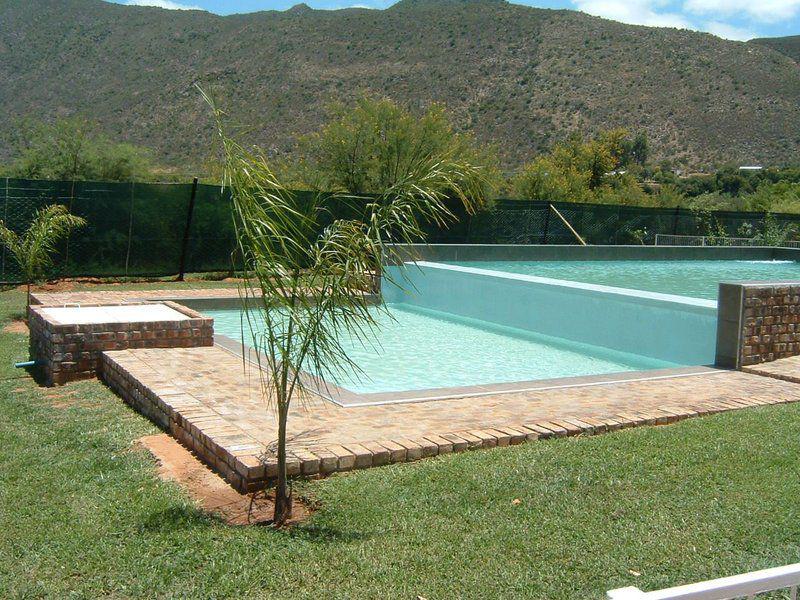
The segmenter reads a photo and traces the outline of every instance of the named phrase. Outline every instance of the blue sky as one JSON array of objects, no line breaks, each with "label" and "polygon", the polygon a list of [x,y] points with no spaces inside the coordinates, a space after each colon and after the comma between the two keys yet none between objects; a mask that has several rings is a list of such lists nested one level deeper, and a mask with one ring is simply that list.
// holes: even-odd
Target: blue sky
[{"label": "blue sky", "polygon": [[[546,8],[565,8],[579,10],[595,15],[628,23],[655,26],[679,27],[710,32],[728,39],[745,40],[754,37],[780,36],[800,34],[800,0],[517,0],[517,3]],[[162,6],[162,8],[179,9],[191,8],[205,10],[223,15],[264,10],[284,10],[301,0],[112,0],[122,4]],[[359,6],[367,8],[386,8],[395,0],[305,0],[308,5],[320,9],[332,9],[350,6]]]}]

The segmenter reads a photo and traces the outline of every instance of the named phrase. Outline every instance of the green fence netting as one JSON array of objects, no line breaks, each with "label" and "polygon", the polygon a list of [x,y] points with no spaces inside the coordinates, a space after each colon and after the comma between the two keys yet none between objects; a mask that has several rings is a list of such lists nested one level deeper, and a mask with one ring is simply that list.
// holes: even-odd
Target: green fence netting
[{"label": "green fence netting", "polygon": [[[50,203],[60,203],[87,220],[88,225],[61,244],[52,276],[164,276],[176,274],[183,268],[186,272],[226,271],[231,269],[231,253],[235,245],[229,197],[219,186],[197,185],[187,236],[193,184],[171,184],[45,181],[13,179],[0,179],[0,217],[11,229],[20,232],[27,228],[35,211]],[[722,212],[700,215],[689,210],[565,203],[554,205],[589,244],[627,244],[653,241],[655,234],[684,235],[705,235],[710,221],[733,237],[747,224],[756,232],[761,229],[765,215],[761,213]],[[491,208],[474,215],[459,214],[459,220],[446,229],[430,228],[427,240],[434,243],[513,244],[575,244],[575,237],[543,201],[496,200]],[[323,221],[358,215],[358,207],[351,201],[332,200]],[[0,254],[0,282],[19,282],[20,272],[4,248]],[[800,215],[777,214],[772,216],[778,224],[800,223]]]}]

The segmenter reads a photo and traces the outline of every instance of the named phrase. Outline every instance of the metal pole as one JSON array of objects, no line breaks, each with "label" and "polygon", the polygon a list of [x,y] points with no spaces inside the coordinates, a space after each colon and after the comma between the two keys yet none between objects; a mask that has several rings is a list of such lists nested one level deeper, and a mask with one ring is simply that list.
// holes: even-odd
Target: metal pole
[{"label": "metal pole", "polygon": [[196,196],[198,185],[198,178],[195,177],[193,180],[190,198],[187,212],[187,216],[184,234],[183,238],[179,269],[178,281],[184,281],[186,258],[190,231],[195,203]]},{"label": "metal pole", "polygon": [[566,226],[569,230],[577,239],[581,245],[586,246],[587,244],[583,239],[561,213],[550,203],[550,207]]}]

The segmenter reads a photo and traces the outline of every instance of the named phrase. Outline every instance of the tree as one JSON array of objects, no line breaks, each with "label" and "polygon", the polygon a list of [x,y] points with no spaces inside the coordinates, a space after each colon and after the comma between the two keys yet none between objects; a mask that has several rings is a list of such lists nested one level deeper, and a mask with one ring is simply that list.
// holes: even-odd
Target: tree
[{"label": "tree", "polygon": [[67,180],[82,179],[81,175],[86,173],[90,168],[90,159],[87,149],[89,134],[89,126],[87,121],[77,118],[59,120],[52,124],[46,124],[42,122],[29,121],[23,124],[18,134],[17,151],[18,157],[12,166],[12,174],[21,177],[35,179],[58,179]]},{"label": "tree", "polygon": [[83,218],[70,214],[67,208],[61,205],[51,205],[38,211],[26,232],[20,235],[11,230],[0,221],[0,242],[7,248],[21,268],[27,288],[27,306],[30,306],[31,285],[35,281],[45,276],[45,272],[53,263],[53,255],[56,249],[56,244],[73,230],[86,224]]},{"label": "tree", "polygon": [[647,135],[645,132],[639,132],[630,143],[629,150],[629,155],[632,161],[642,167],[646,166],[649,155],[649,143]]},{"label": "tree", "polygon": [[512,187],[518,197],[548,201],[587,202],[639,205],[659,204],[659,199],[647,194],[640,180],[648,154],[647,137],[643,132],[632,139],[627,130],[618,128],[601,131],[587,140],[574,132],[566,140],[555,144],[549,153],[538,157],[523,167],[512,180]]},{"label": "tree", "polygon": [[796,238],[797,232],[797,225],[793,223],[780,223],[773,214],[767,213],[764,219],[761,231],[753,237],[762,245],[767,246],[779,246],[783,244],[788,240]]},{"label": "tree", "polygon": [[415,170],[420,156],[440,157],[472,164],[484,165],[484,178],[489,185],[499,177],[498,160],[492,149],[478,146],[470,135],[455,132],[449,122],[444,107],[435,104],[419,117],[392,100],[360,97],[353,106],[334,104],[329,108],[329,122],[316,133],[300,139],[300,152],[303,157],[298,169],[303,173],[292,178],[305,180],[307,185],[316,189],[345,191],[354,194],[379,193],[400,182]]},{"label": "tree", "polygon": [[[226,135],[222,123],[222,114],[207,95],[217,122],[225,156],[225,182],[231,193],[238,248],[245,274],[244,304],[253,344],[261,361],[262,389],[277,418],[276,478],[274,524],[280,526],[291,516],[292,500],[286,469],[288,415],[292,402],[306,400],[318,389],[308,374],[329,375],[358,370],[339,341],[344,336],[357,336],[368,344],[376,328],[375,311],[364,293],[372,276],[380,270],[383,258],[394,254],[389,243],[406,243],[421,240],[425,222],[446,223],[453,218],[445,200],[455,197],[470,211],[484,198],[485,180],[482,168],[458,159],[454,154],[418,145],[404,154],[405,162],[402,173],[385,180],[388,184],[374,196],[364,197],[345,194],[339,196],[360,203],[363,215],[356,219],[337,219],[326,226],[321,225],[328,208],[329,195],[291,194],[279,181],[260,149],[248,150]],[[361,169],[353,164],[346,171],[354,181],[363,181]],[[371,163],[366,167],[380,173],[382,168]],[[257,308],[247,308],[253,298]]]},{"label": "tree", "polygon": [[536,159],[524,166],[512,183],[513,190],[519,198],[552,202],[587,202],[591,200],[589,188],[589,174],[581,171],[574,167],[560,164],[551,157],[543,156]]},{"label": "tree", "polygon": [[16,149],[17,158],[8,171],[12,176],[33,179],[129,181],[148,177],[152,168],[149,150],[123,143],[115,143],[95,131],[95,126],[82,118],[67,118],[49,124],[41,122],[27,122],[20,127]]}]

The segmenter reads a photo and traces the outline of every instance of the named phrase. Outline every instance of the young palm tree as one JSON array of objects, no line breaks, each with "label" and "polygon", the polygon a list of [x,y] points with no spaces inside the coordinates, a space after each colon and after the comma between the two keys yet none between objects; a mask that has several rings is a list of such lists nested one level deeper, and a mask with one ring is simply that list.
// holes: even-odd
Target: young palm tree
[{"label": "young palm tree", "polygon": [[361,209],[360,219],[338,219],[325,226],[321,225],[329,211],[330,196],[301,196],[290,193],[279,182],[259,149],[247,150],[225,134],[222,124],[222,114],[204,93],[214,112],[225,156],[225,184],[230,188],[240,257],[243,261],[246,285],[242,289],[252,342],[261,363],[262,392],[277,414],[276,480],[274,525],[281,525],[291,516],[292,500],[286,471],[288,414],[293,399],[303,402],[318,390],[319,382],[311,374],[335,377],[345,372],[359,372],[339,341],[353,335],[369,343],[376,326],[376,307],[370,305],[366,292],[372,277],[379,272],[383,259],[392,254],[391,243],[408,243],[422,240],[424,223],[446,224],[453,217],[445,202],[455,197],[469,210],[483,200],[484,180],[482,168],[456,161],[445,152],[434,156],[420,151],[402,177],[376,197],[338,196],[333,201],[347,201]]},{"label": "young palm tree", "polygon": [[37,211],[27,231],[23,234],[19,235],[8,228],[0,220],[0,243],[6,247],[20,266],[27,288],[27,306],[30,307],[31,286],[33,282],[43,278],[47,269],[52,265],[57,242],[67,236],[73,229],[84,226],[86,222],[83,218],[70,214],[67,208],[62,205],[51,205]]}]

